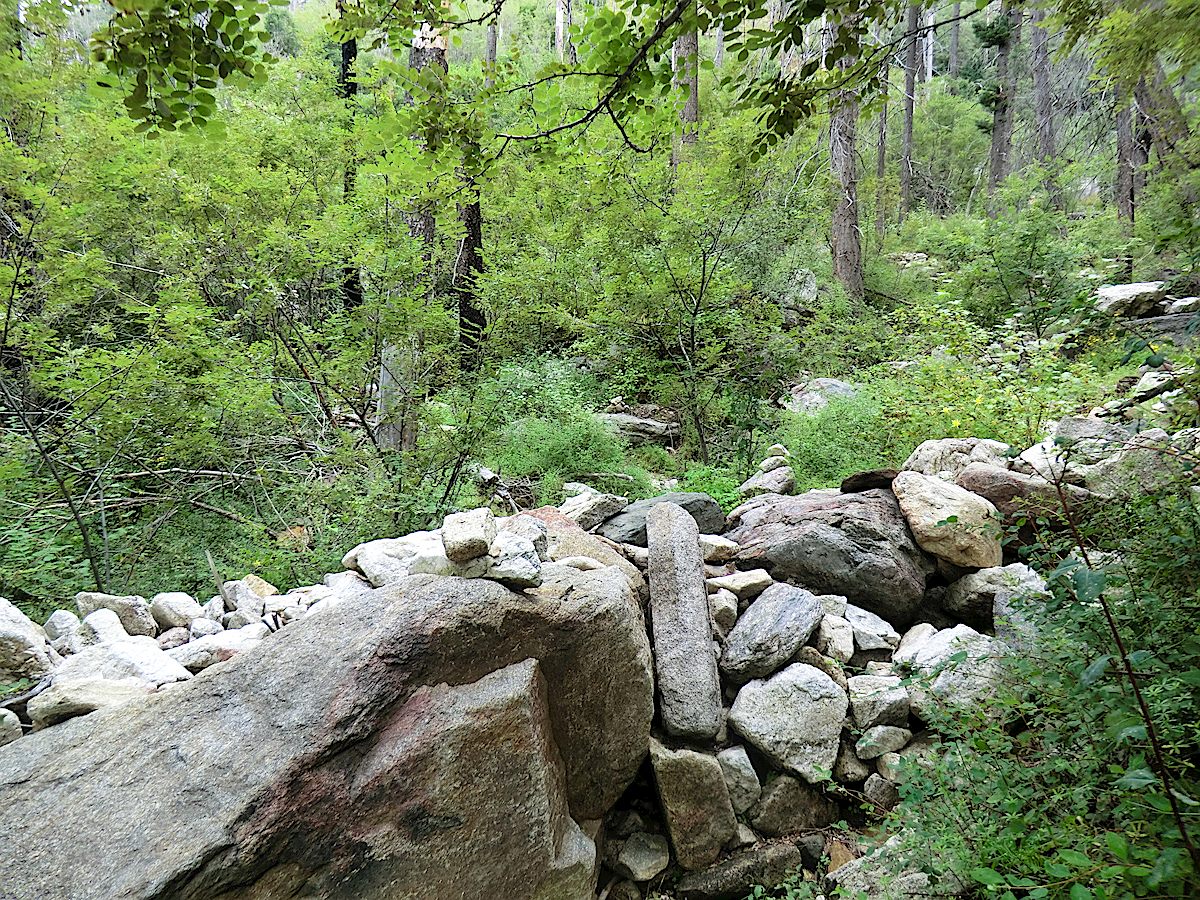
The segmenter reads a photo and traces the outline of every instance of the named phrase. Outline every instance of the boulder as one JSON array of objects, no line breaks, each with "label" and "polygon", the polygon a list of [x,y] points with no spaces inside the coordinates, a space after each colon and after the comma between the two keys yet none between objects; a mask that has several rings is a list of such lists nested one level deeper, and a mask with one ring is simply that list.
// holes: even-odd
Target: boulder
[{"label": "boulder", "polygon": [[219,633],[223,630],[221,624],[206,617],[201,617],[192,621],[189,626],[189,639],[194,640],[203,637]]},{"label": "boulder", "polygon": [[80,626],[80,641],[85,646],[116,641],[121,641],[130,637],[122,625],[117,613],[107,608],[101,608],[85,616]]},{"label": "boulder", "polygon": [[806,590],[786,584],[774,584],[757,597],[740,617],[725,641],[720,663],[721,674],[733,684],[742,684],[751,679],[766,677],[788,662],[813,634],[824,615],[822,605],[813,594]]},{"label": "boulder", "polygon": [[360,573],[375,587],[388,585],[414,574],[444,575],[465,578],[479,578],[486,572],[488,565],[486,546],[480,556],[461,564],[455,562],[447,556],[440,531],[421,531],[399,538],[379,539],[356,546],[343,557],[343,565]]},{"label": "boulder", "polygon": [[585,530],[590,530],[616,515],[626,508],[630,502],[627,497],[593,491],[589,491],[566,499],[558,509]]},{"label": "boulder", "polygon": [[651,619],[661,719],[664,727],[671,734],[692,739],[714,738],[721,725],[721,691],[712,640],[712,629],[695,521],[684,509],[673,504],[656,504],[647,516],[650,557],[649,573]]},{"label": "boulder", "polygon": [[833,775],[834,780],[841,784],[861,784],[871,773],[870,767],[859,758],[855,752],[855,742],[843,735],[840,740],[838,753],[834,764]]},{"label": "boulder", "polygon": [[848,678],[848,688],[850,707],[857,727],[866,730],[878,725],[903,726],[907,724],[909,713],[909,697],[900,677],[892,676],[861,675]]},{"label": "boulder", "polygon": [[774,470],[788,465],[789,456],[768,456],[758,464],[758,471],[761,473],[768,473]]},{"label": "boulder", "polygon": [[893,481],[893,491],[916,540],[922,549],[957,566],[976,568],[1001,565],[1002,557],[999,516],[996,507],[983,498],[951,483],[905,470]]},{"label": "boulder", "polygon": [[79,632],[81,623],[79,617],[67,609],[56,609],[47,619],[43,626],[43,631],[54,649],[62,655],[77,652],[82,646],[82,640]]},{"label": "boulder", "polygon": [[173,649],[186,643],[190,640],[190,632],[188,627],[178,627],[168,629],[158,636],[157,641],[160,648],[164,650]]},{"label": "boulder", "polygon": [[218,678],[203,675],[178,686],[35,733],[0,752],[0,805],[6,810],[0,843],[0,867],[13,900],[98,900],[102,898],[321,897],[334,900],[378,896],[431,900],[585,898],[594,894],[595,848],[576,822],[600,818],[631,782],[646,753],[653,710],[649,652],[641,610],[620,573],[611,568],[548,581],[528,595],[514,594],[495,582],[420,576],[303,620],[225,664]]},{"label": "boulder", "polygon": [[35,731],[100,709],[119,705],[142,697],[154,690],[153,686],[138,678],[112,678],[78,675],[55,678],[51,685],[28,702],[27,711]]},{"label": "boulder", "polygon": [[53,667],[52,650],[45,631],[31,620],[7,599],[0,598],[0,680],[15,681],[26,678],[36,680],[47,674]]},{"label": "boulder", "polygon": [[931,637],[938,633],[938,628],[929,623],[918,623],[906,631],[893,654],[893,662],[897,664],[910,664],[920,646]]},{"label": "boulder", "polygon": [[128,635],[153,637],[157,635],[158,628],[147,602],[143,597],[132,595],[113,595],[96,592],[80,592],[74,597],[80,616],[86,619],[89,614],[99,609],[108,609],[116,613],[124,630]]},{"label": "boulder", "polygon": [[1166,294],[1166,283],[1162,281],[1100,286],[1095,293],[1095,307],[1098,311],[1115,317],[1132,318],[1141,318],[1161,311]]},{"label": "boulder", "polygon": [[651,880],[666,869],[670,861],[670,851],[667,839],[660,835],[639,831],[629,836],[625,841],[617,857],[615,868],[618,873],[636,882],[645,882]]},{"label": "boulder", "polygon": [[596,533],[615,542],[646,546],[646,516],[654,506],[664,503],[669,503],[682,507],[695,519],[699,533],[719,534],[724,531],[725,517],[716,501],[706,493],[669,493],[634,503],[596,529]]},{"label": "boulder", "polygon": [[829,676],[813,666],[797,662],[766,680],[751,681],[739,691],[728,717],[729,726],[765,755],[773,764],[810,782],[817,782],[828,778],[837,755],[840,735],[848,704],[847,696]]},{"label": "boulder", "polygon": [[699,538],[702,556],[706,563],[723,563],[732,560],[739,548],[736,543],[718,535],[701,534]]},{"label": "boulder", "polygon": [[736,833],[737,823],[720,766],[715,757],[688,749],[672,750],[655,741],[650,742],[650,756],[661,805],[677,860],[684,869],[701,869],[716,860],[724,847]]},{"label": "boulder", "polygon": [[733,746],[720,751],[716,756],[722,771],[734,811],[738,814],[744,813],[759,800],[761,792],[760,781],[744,747],[740,746]]},{"label": "boulder", "polygon": [[22,736],[23,732],[20,720],[16,713],[4,708],[0,708],[0,747],[10,743]]},{"label": "boulder", "polygon": [[854,630],[850,622],[843,617],[826,613],[822,618],[817,630],[816,647],[819,652],[843,664],[849,663],[855,652]]},{"label": "boulder", "polygon": [[482,507],[476,509],[450,514],[444,518],[441,533],[446,557],[456,563],[465,563],[487,554],[498,533],[495,518],[490,509]]},{"label": "boulder", "polygon": [[863,787],[863,794],[865,798],[872,806],[876,814],[881,815],[885,814],[894,808],[900,801],[899,793],[896,785],[877,773],[873,773],[867,779]]},{"label": "boulder", "polygon": [[944,438],[925,441],[917,447],[903,464],[902,469],[953,483],[962,471],[972,465],[981,464],[1004,468],[1008,458],[1010,446],[998,441],[974,438]]},{"label": "boulder", "polygon": [[767,571],[760,568],[746,571],[736,571],[730,574],[707,579],[708,590],[717,591],[725,590],[731,592],[741,601],[747,601],[759,595],[775,583]]},{"label": "boulder", "polygon": [[791,872],[802,864],[801,852],[791,843],[784,841],[762,844],[733,854],[716,864],[702,871],[685,874],[676,885],[676,892],[686,900],[743,900],[755,886],[779,884]]},{"label": "boulder", "polygon": [[853,474],[842,481],[839,488],[842,493],[857,493],[874,489],[885,489],[890,490],[892,482],[898,473],[897,469],[876,469]]},{"label": "boulder", "polygon": [[789,466],[784,465],[765,472],[757,472],[739,486],[738,490],[740,497],[747,498],[764,494],[791,494],[795,488],[795,478],[793,469]]},{"label": "boulder", "polygon": [[[982,463],[974,463],[959,471],[956,482],[959,486],[991,502],[1009,525],[1021,517],[1058,519],[1062,517],[1062,504],[1055,486],[1041,477]],[[1074,510],[1084,508],[1094,498],[1090,492],[1076,485],[1061,484],[1069,506]]]},{"label": "boulder", "polygon": [[763,790],[760,800],[748,814],[748,819],[757,832],[774,838],[808,830],[825,828],[839,818],[838,806],[818,788],[787,775],[780,775],[772,780]]},{"label": "boulder", "polygon": [[727,590],[720,590],[708,594],[709,609],[713,627],[714,636],[723,640],[736,623],[738,615],[738,601],[736,596]]},{"label": "boulder", "polygon": [[201,637],[168,651],[170,657],[190,672],[195,673],[216,664],[230,659],[240,653],[258,646],[269,633],[268,627],[259,621],[243,626],[222,631]]},{"label": "boulder", "polygon": [[831,400],[845,400],[857,396],[859,390],[850,383],[833,378],[814,378],[795,386],[790,391],[790,398],[783,403],[784,408],[797,414],[808,415],[816,414],[828,406]]},{"label": "boulder", "polygon": [[183,592],[167,592],[155,595],[150,601],[150,611],[155,621],[161,630],[189,626],[192,620],[204,615],[203,609],[193,597]]},{"label": "boulder", "polygon": [[533,588],[541,583],[541,562],[534,543],[526,537],[510,531],[499,531],[492,541],[488,551],[488,568],[484,574],[486,578],[500,582],[513,589]]},{"label": "boulder", "polygon": [[[1003,676],[1002,661],[1006,653],[1005,645],[994,638],[983,635],[966,625],[940,631],[917,646],[912,653],[908,664],[915,676],[909,687],[912,712],[923,721],[928,722],[938,713],[959,714],[977,714],[980,706],[993,696]],[[951,661],[959,653],[966,654],[962,660]]]},{"label": "boulder", "polygon": [[886,490],[870,490],[848,495],[830,491],[812,491],[792,498],[766,494],[746,502],[733,511],[726,536],[739,544],[738,563],[744,567],[763,566],[778,580],[794,580],[815,592],[841,595],[902,627],[910,623],[924,596],[926,574],[933,566],[914,543],[895,497]]},{"label": "boulder", "polygon": [[886,753],[899,751],[905,747],[912,737],[912,733],[906,729],[888,725],[877,725],[866,730],[855,746],[855,754],[864,761],[875,759]]},{"label": "boulder", "polygon": [[621,552],[604,539],[588,533],[553,507],[544,507],[531,511],[528,515],[543,523],[547,527],[548,541],[548,558],[554,562],[572,557],[585,556],[600,562],[604,566],[613,566],[620,570],[625,577],[636,596],[643,600],[648,599],[648,588],[643,572]]},{"label": "boulder", "polygon": [[527,539],[532,543],[540,561],[545,561],[549,559],[548,550],[549,546],[548,529],[546,523],[535,517],[527,514],[520,514],[497,520],[498,532],[508,532]]},{"label": "boulder", "polygon": [[860,651],[892,650],[899,645],[900,635],[887,621],[871,612],[852,605],[848,605],[844,616],[852,628],[855,646]]},{"label": "boulder", "polygon": [[632,446],[639,446],[648,444],[673,445],[680,437],[680,426],[674,422],[668,422],[621,412],[596,413],[597,418],[611,431]]},{"label": "boulder", "polygon": [[943,608],[959,620],[979,629],[993,629],[993,610],[999,602],[1002,609],[1011,610],[1013,601],[1048,596],[1048,589],[1044,580],[1024,563],[1015,563],[1007,566],[989,568],[967,575],[948,586],[943,599]]},{"label": "boulder", "polygon": [[230,611],[243,610],[250,614],[257,613],[262,614],[266,599],[279,593],[277,588],[257,575],[248,574],[242,578],[222,584],[222,592],[226,605],[226,609]]}]

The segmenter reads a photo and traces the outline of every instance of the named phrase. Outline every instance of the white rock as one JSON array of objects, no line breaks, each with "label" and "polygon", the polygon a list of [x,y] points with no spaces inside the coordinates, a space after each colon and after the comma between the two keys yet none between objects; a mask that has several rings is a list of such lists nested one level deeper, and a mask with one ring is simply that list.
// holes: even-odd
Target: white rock
[{"label": "white rock", "polygon": [[995,506],[989,501],[957,485],[911,471],[903,471],[893,480],[893,491],[918,545],[926,551],[957,566],[980,568],[1000,565],[1002,558],[1000,518]]},{"label": "white rock", "polygon": [[857,648],[862,651],[881,650],[891,650],[898,646],[900,639],[898,632],[886,621],[873,613],[853,605],[847,604],[845,617],[852,627]]},{"label": "white rock", "polygon": [[190,639],[190,632],[188,627],[180,626],[179,627],[171,628],[162,632],[157,639],[158,646],[164,650],[169,650],[187,643]]},{"label": "white rock", "polygon": [[188,626],[192,620],[204,614],[203,608],[193,597],[183,592],[166,592],[155,595],[150,601],[150,609],[155,621],[162,630]]},{"label": "white rock", "polygon": [[99,709],[117,705],[142,697],[154,690],[151,685],[137,678],[109,678],[94,676],[75,675],[66,677],[56,677],[50,686],[29,701],[27,709],[35,731]]},{"label": "white rock", "polygon": [[778,443],[770,446],[766,451],[768,456],[776,456],[790,458],[792,453],[783,445]]},{"label": "white rock", "polygon": [[205,617],[219,624],[227,611],[224,598],[219,596],[210,599],[203,607]]},{"label": "white rock", "polygon": [[708,594],[708,601],[715,635],[723,639],[735,625],[738,617],[738,599],[732,592],[725,590],[719,590],[713,593]]},{"label": "white rock", "polygon": [[774,470],[788,465],[788,458],[781,456],[769,456],[759,463],[758,468],[760,472],[765,473],[770,472]]},{"label": "white rock", "polygon": [[757,596],[774,583],[769,573],[762,569],[756,569],[747,571],[739,571],[729,575],[707,579],[708,590],[712,592],[723,589],[731,592],[741,600],[746,600]]},{"label": "white rock", "polygon": [[210,666],[224,661],[239,653],[255,647],[270,633],[268,627],[260,622],[240,628],[202,637],[187,644],[168,652],[172,659],[189,672],[198,672]]},{"label": "white rock", "polygon": [[488,565],[484,577],[500,582],[509,587],[516,588],[536,587],[542,583],[541,561],[533,544],[530,540],[512,532],[499,532],[492,542],[489,550]]},{"label": "white rock", "polygon": [[81,642],[86,646],[90,645],[124,640],[130,637],[123,627],[117,614],[109,609],[103,608],[93,611],[84,617],[80,627]]},{"label": "white rock", "polygon": [[885,753],[898,751],[908,744],[912,737],[911,732],[904,728],[886,725],[879,725],[868,729],[858,741],[855,747],[856,755],[863,760],[875,759]]},{"label": "white rock", "polygon": [[701,534],[699,538],[701,551],[704,561],[713,564],[726,562],[732,559],[740,547],[736,543],[721,536]]},{"label": "white rock", "polygon": [[0,746],[10,743],[18,738],[22,736],[23,731],[18,716],[10,710],[6,709],[0,709]]},{"label": "white rock", "polygon": [[981,463],[1005,468],[1007,461],[1010,446],[998,441],[973,438],[946,438],[926,441],[917,447],[904,463],[902,469],[937,478],[949,482],[954,482],[959,473],[973,463]]},{"label": "white rock", "polygon": [[85,619],[93,612],[99,609],[109,609],[116,613],[126,633],[133,636],[156,636],[159,630],[147,602],[143,597],[135,595],[113,595],[95,592],[81,592],[76,595],[75,600],[80,616]]},{"label": "white rock", "polygon": [[222,588],[227,609],[252,613],[260,617],[263,613],[266,599],[279,593],[277,588],[256,575],[249,574],[239,580],[225,582]]},{"label": "white rock", "polygon": [[838,595],[818,595],[818,599],[821,603],[823,609],[826,614],[845,618],[848,601],[846,597]]},{"label": "white rock", "polygon": [[861,675],[848,678],[848,690],[851,709],[858,728],[865,730],[881,725],[904,726],[908,721],[910,703],[908,693],[899,677],[890,676]]},{"label": "white rock", "polygon": [[595,492],[578,494],[569,498],[559,507],[559,511],[574,521],[585,530],[591,530],[624,510],[630,503],[630,498],[618,495]]},{"label": "white rock", "polygon": [[210,635],[219,633],[224,630],[219,622],[215,622],[206,616],[194,619],[189,625],[189,633],[192,640]]},{"label": "white rock", "polygon": [[818,627],[816,642],[817,649],[824,655],[844,664],[849,662],[853,656],[855,647],[853,626],[843,617],[826,613]]},{"label": "white rock", "polygon": [[471,510],[447,515],[443,522],[441,535],[446,557],[455,563],[464,563],[488,554],[491,546],[497,535],[497,528],[495,518],[490,509],[483,507]]},{"label": "white rock", "polygon": [[87,647],[67,659],[55,671],[53,677],[55,682],[61,679],[99,678],[113,680],[135,678],[151,687],[189,679],[191,674],[159,647],[156,639],[144,636],[129,636],[122,639],[108,641]]},{"label": "white rock", "polygon": [[781,466],[766,472],[757,472],[739,486],[738,491],[742,498],[749,498],[763,494],[781,494],[788,495],[792,493],[795,487],[795,478],[793,469],[789,466]]},{"label": "white rock", "polygon": [[591,571],[606,568],[604,564],[597,560],[590,557],[582,556],[568,556],[555,561],[560,565],[569,567],[581,571]]},{"label": "white rock", "polygon": [[549,560],[549,551],[548,528],[544,522],[534,516],[523,514],[517,515],[497,520],[499,530],[513,533],[526,538],[532,542],[540,560],[545,561]]},{"label": "white rock", "polygon": [[[966,625],[940,631],[918,646],[909,664],[915,676],[909,688],[913,713],[927,723],[938,710],[950,712],[971,712],[993,695],[1003,675],[1002,660],[1005,654],[1005,645],[993,638],[983,635]],[[949,661],[960,652],[966,657],[956,662]]]},{"label": "white rock", "polygon": [[761,794],[761,784],[744,747],[739,745],[720,751],[717,756],[728,790],[733,809],[739,815],[744,813],[757,802]]},{"label": "white rock", "polygon": [[81,622],[75,614],[66,609],[60,609],[53,612],[42,627],[45,632],[54,650],[64,656],[78,652],[85,645],[81,633]]},{"label": "white rock", "polygon": [[1102,286],[1097,289],[1095,295],[1095,306],[1098,311],[1121,317],[1138,317],[1154,312],[1158,309],[1165,295],[1165,282],[1161,281]]},{"label": "white rock", "polygon": [[898,663],[910,664],[921,646],[938,631],[936,627],[928,623],[918,623],[906,631],[893,655],[893,662]]}]

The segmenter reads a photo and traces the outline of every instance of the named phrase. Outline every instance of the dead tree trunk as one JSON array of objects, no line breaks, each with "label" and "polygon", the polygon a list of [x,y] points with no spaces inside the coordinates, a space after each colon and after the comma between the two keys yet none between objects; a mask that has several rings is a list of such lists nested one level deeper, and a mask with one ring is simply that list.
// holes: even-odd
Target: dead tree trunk
[{"label": "dead tree trunk", "polygon": [[1044,184],[1053,204],[1060,210],[1063,206],[1063,197],[1056,179],[1051,171],[1057,155],[1052,84],[1053,71],[1049,47],[1049,35],[1041,25],[1045,12],[1036,8],[1031,15],[1031,57],[1035,106],[1035,124],[1037,135],[1037,157],[1045,172]]},{"label": "dead tree trunk", "polygon": [[672,157],[672,167],[677,166],[681,158],[684,146],[697,143],[698,137],[699,109],[698,86],[699,79],[698,56],[698,31],[692,30],[679,36],[674,44],[675,67],[674,81],[677,87],[686,90],[687,96],[679,115],[681,127],[681,133]]},{"label": "dead tree trunk", "polygon": [[[1012,50],[1019,42],[1022,15],[1020,9],[1012,6],[1006,1],[1003,6],[1003,13],[1009,20],[1009,35],[997,46],[997,74],[998,88],[993,108],[993,125],[989,164],[988,194],[989,202],[993,199],[997,188],[1009,174],[1013,120],[1013,103],[1016,86],[1016,68],[1012,63]],[[991,208],[994,215],[994,204],[990,203]]]},{"label": "dead tree trunk", "polygon": [[900,207],[897,220],[902,223],[911,209],[912,196],[913,157],[913,122],[915,103],[916,79],[918,64],[918,30],[920,18],[920,5],[911,2],[907,9],[906,22],[906,31],[907,39],[904,64],[904,98],[900,171]]},{"label": "dead tree trunk", "polygon": [[[357,60],[358,50],[356,38],[348,38],[341,43],[337,85],[339,98],[350,104],[357,93],[357,83],[354,77],[354,68]],[[343,268],[341,288],[344,308],[353,309],[360,307],[364,299],[361,274],[358,266],[348,262]],[[354,193],[356,184],[356,163],[351,150],[348,147],[343,173],[343,202],[348,202]],[[338,0],[336,10],[340,17],[343,8],[342,0]]]}]

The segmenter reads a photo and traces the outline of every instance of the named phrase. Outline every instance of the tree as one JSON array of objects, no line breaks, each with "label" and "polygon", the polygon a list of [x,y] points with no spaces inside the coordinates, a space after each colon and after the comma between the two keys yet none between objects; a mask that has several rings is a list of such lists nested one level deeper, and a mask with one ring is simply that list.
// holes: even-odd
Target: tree
[{"label": "tree", "polygon": [[1022,18],[1021,9],[1008,0],[1004,1],[1000,17],[982,32],[983,43],[997,48],[996,81],[991,99],[993,115],[991,148],[989,156],[988,184],[987,189],[989,199],[993,198],[997,188],[1010,172],[1010,163],[1017,70],[1012,59],[1012,50],[1019,43]]},{"label": "tree", "polygon": [[573,24],[572,18],[573,13],[571,0],[555,0],[555,52],[559,61],[575,65],[578,61],[577,51],[569,36],[569,32]]},{"label": "tree", "polygon": [[904,64],[904,95],[901,156],[900,165],[900,208],[898,212],[898,221],[903,222],[911,208],[912,201],[913,151],[913,121],[915,105],[916,80],[918,64],[918,32],[921,7],[916,3],[910,3],[907,8],[905,29],[906,45]]},{"label": "tree", "polygon": [[875,211],[875,227],[877,244],[882,247],[885,237],[887,224],[886,195],[887,155],[887,134],[888,128],[890,65],[886,58],[883,64],[882,90],[878,117],[875,180],[876,184]]},{"label": "tree", "polygon": [[[351,34],[346,34],[340,44],[340,62],[337,81],[339,98],[352,105],[357,92],[357,82],[354,75],[354,69],[358,55],[358,46],[356,38]],[[363,302],[363,291],[361,274],[357,265],[347,263],[343,270],[342,284],[344,304],[347,309],[353,309],[361,306]],[[347,150],[348,157],[344,167],[343,180],[343,198],[348,201],[354,193],[357,171],[352,150]],[[340,19],[344,13],[343,0],[338,0],[336,7],[337,14]]]},{"label": "tree", "polygon": [[948,73],[951,78],[958,78],[960,70],[960,30],[961,2],[956,1],[953,5],[951,18],[948,55]]},{"label": "tree", "polygon": [[672,165],[677,165],[682,155],[684,146],[695,144],[698,139],[699,107],[699,81],[698,30],[692,29],[680,34],[674,45],[675,83],[687,94],[679,113],[681,132],[672,160]]},{"label": "tree", "polygon": [[1041,24],[1044,18],[1044,11],[1036,8],[1031,15],[1031,58],[1034,89],[1034,115],[1037,138],[1037,158],[1046,171],[1045,185],[1055,205],[1061,209],[1063,198],[1056,180],[1050,170],[1056,159],[1056,141],[1052,78],[1052,67],[1049,48],[1049,35]]}]

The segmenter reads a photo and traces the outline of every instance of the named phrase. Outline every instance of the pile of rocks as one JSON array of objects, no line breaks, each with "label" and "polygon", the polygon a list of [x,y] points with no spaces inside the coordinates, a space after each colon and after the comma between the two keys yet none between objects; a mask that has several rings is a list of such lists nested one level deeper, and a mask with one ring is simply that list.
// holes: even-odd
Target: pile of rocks
[{"label": "pile of rocks", "polygon": [[790,464],[791,454],[782,444],[776,444],[768,448],[767,455],[760,463],[757,472],[739,486],[739,494],[745,498],[767,493],[782,494],[791,494],[795,487],[795,476]]},{"label": "pile of rocks", "polygon": [[1200,311],[1200,297],[1173,294],[1168,291],[1167,283],[1161,281],[1100,286],[1094,293],[1093,304],[1099,312],[1135,323],[1137,330],[1159,339],[1168,339],[1179,346],[1189,346],[1195,341],[1195,332],[1188,326],[1196,312]]}]

